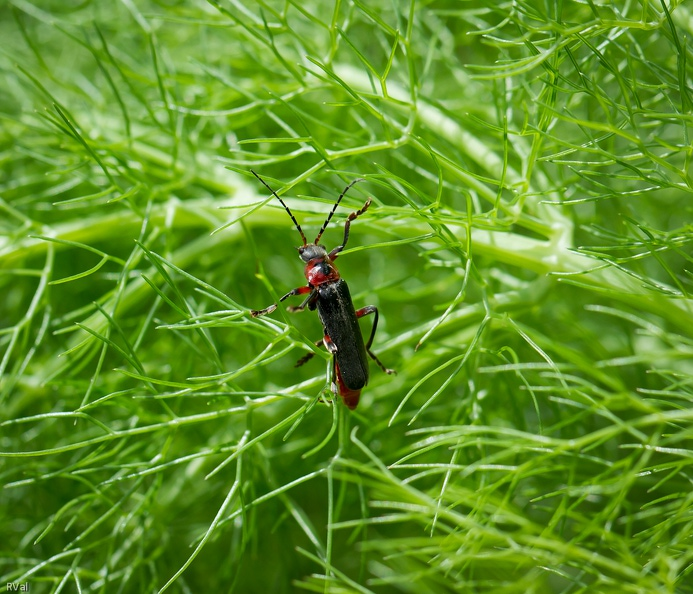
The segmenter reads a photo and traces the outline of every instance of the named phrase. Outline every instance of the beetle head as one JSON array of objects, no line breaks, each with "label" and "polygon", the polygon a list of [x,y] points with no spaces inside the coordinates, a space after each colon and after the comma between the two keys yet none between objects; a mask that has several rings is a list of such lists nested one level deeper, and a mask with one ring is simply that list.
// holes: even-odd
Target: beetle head
[{"label": "beetle head", "polygon": [[300,256],[303,261],[307,263],[315,259],[322,259],[326,258],[328,254],[325,245],[307,244],[308,245],[301,246],[297,248]]}]

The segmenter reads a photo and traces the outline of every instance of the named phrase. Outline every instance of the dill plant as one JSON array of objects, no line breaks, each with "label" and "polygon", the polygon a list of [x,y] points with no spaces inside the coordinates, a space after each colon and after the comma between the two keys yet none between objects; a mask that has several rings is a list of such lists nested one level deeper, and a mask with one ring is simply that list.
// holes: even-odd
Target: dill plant
[{"label": "dill plant", "polygon": [[[682,3],[337,1],[79,2],[12,0],[0,8],[2,99],[0,190],[1,373],[2,587],[29,584],[32,592],[615,592],[692,592],[691,437],[691,136],[690,8]],[[374,350],[400,374],[387,378],[376,369],[355,413],[329,400],[329,357],[312,343],[321,333],[315,316],[278,313],[254,321],[248,309],[262,307],[302,281],[291,222],[247,171],[252,167],[284,196],[310,236],[345,183],[361,176],[323,240],[336,246],[345,215],[371,194],[375,203],[355,227],[339,265],[357,304],[376,303],[383,314]],[[297,370],[293,363],[312,348],[317,357]]]}]

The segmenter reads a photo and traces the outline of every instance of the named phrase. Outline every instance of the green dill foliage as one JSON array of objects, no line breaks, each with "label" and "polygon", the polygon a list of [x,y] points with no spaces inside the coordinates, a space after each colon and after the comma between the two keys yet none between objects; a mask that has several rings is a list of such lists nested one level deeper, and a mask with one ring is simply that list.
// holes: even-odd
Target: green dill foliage
[{"label": "green dill foliage", "polygon": [[[693,119],[693,11],[678,0],[643,2],[480,2],[449,0],[296,0],[120,1],[10,0],[0,7],[0,478],[0,589],[42,592],[391,592],[684,594],[693,592]],[[340,244],[346,217],[372,196],[373,205],[355,224],[338,264],[358,307],[377,304],[381,315],[373,351],[399,374],[389,377],[371,363],[371,378],[354,413],[331,395],[330,356],[315,344],[322,330],[314,312],[249,316],[305,282],[295,248],[301,241],[288,215],[249,171],[254,169],[284,198],[311,241],[342,189],[358,177],[321,240],[330,248]],[[294,363],[311,351],[316,356],[297,369]],[[373,316],[361,320],[366,336]]]}]

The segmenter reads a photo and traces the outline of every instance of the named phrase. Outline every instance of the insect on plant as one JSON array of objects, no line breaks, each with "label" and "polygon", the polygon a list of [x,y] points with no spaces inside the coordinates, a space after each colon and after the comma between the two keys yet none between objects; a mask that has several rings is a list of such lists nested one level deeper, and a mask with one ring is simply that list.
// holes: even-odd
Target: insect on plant
[{"label": "insect on plant", "polygon": [[[290,217],[301,237],[304,245],[297,247],[300,258],[306,263],[304,271],[308,284],[290,291],[280,298],[279,302],[296,295],[308,295],[299,306],[291,306],[287,309],[292,312],[303,311],[307,306],[310,311],[317,309],[323,328],[323,339],[316,342],[316,346],[322,343],[333,356],[333,389],[342,399],[345,405],[352,410],[357,407],[362,389],[369,380],[368,354],[386,374],[394,374],[394,370],[386,368],[371,350],[376,331],[379,316],[377,307],[371,305],[355,310],[347,284],[340,276],[334,262],[347,243],[351,222],[366,212],[372,202],[369,198],[360,210],[352,212],[346,219],[343,242],[328,253],[326,248],[318,243],[341,201],[349,189],[363,179],[357,179],[350,183],[339,196],[312,244],[308,244],[305,234],[287,205],[257,173],[251,170],[253,174],[280,202]],[[358,319],[370,314],[375,314],[369,340],[364,343]],[[278,304],[273,304],[264,309],[250,311],[253,318],[276,311]],[[296,367],[304,364],[315,355],[310,352],[297,362]]]}]

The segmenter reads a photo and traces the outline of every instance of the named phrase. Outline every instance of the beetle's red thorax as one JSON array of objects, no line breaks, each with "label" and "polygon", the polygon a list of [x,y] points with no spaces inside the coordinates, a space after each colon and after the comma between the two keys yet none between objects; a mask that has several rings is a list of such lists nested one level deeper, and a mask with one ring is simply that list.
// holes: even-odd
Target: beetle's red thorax
[{"label": "beetle's red thorax", "polygon": [[329,282],[333,282],[339,280],[340,276],[338,271],[328,258],[317,258],[312,260],[311,260],[306,264],[304,272],[309,284],[313,286],[318,286]]}]

